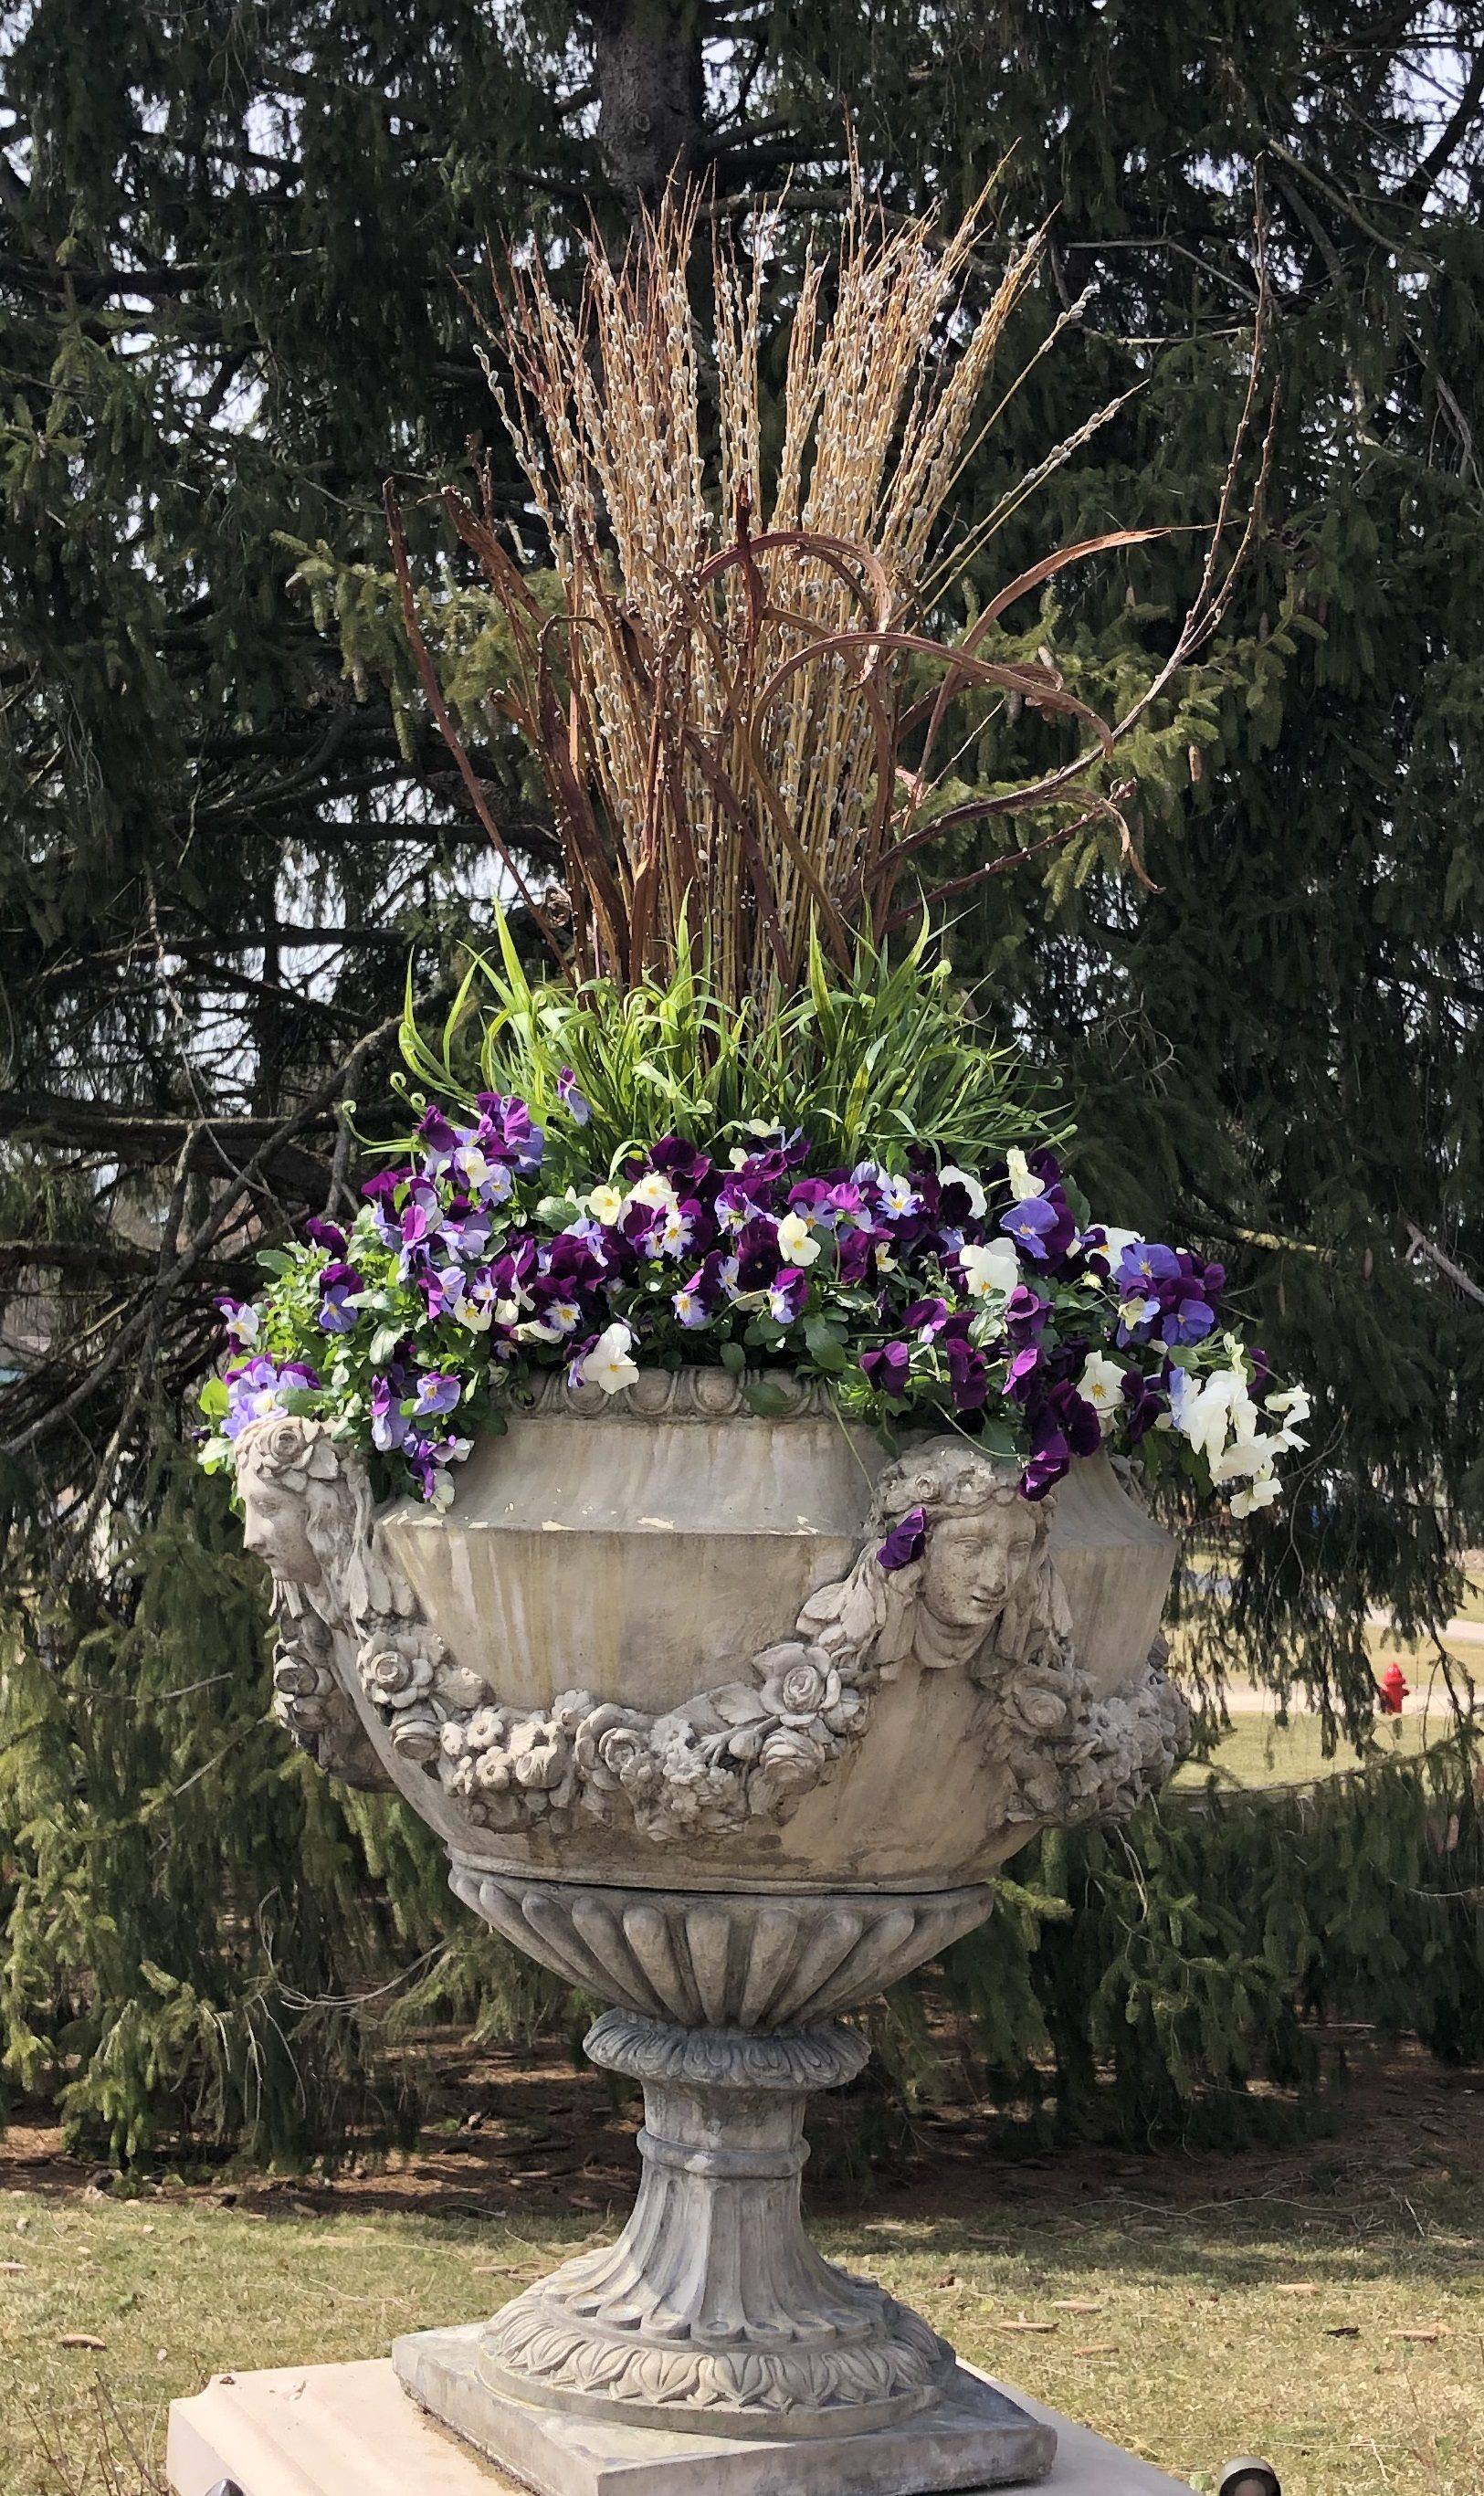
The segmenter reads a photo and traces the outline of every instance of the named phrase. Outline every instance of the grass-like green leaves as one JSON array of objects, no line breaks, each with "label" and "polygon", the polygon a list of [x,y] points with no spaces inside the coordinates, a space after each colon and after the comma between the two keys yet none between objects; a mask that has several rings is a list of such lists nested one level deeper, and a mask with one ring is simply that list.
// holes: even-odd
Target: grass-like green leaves
[{"label": "grass-like green leaves", "polygon": [[1069,1123],[1057,1115],[1054,1082],[1030,1074],[1015,1046],[989,1035],[943,958],[934,958],[927,928],[894,955],[858,937],[850,975],[841,975],[811,936],[805,988],[779,1007],[725,1003],[698,950],[683,944],[674,969],[629,985],[599,978],[576,985],[531,978],[502,919],[497,923],[497,954],[475,954],[439,1032],[420,1028],[410,1001],[401,1038],[411,1094],[468,1104],[480,1089],[517,1094],[542,1125],[557,1118],[559,1078],[570,1075],[592,1108],[585,1160],[608,1159],[668,1132],[701,1138],[764,1126],[801,1127],[824,1160],[849,1166],[867,1155],[899,1167],[913,1144],[977,1168],[1012,1142],[1066,1140]]}]

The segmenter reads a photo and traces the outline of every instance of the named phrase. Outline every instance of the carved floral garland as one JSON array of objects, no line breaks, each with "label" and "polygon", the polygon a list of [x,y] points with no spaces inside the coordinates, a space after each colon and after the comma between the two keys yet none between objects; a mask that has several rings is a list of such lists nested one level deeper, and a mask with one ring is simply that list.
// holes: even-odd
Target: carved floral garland
[{"label": "carved floral garland", "polygon": [[[966,1670],[987,1696],[982,1740],[997,1775],[994,1812],[1005,1826],[1123,1816],[1171,1773],[1190,1725],[1186,1704],[1164,1675],[1159,1642],[1133,1691],[1098,1700],[1074,1654],[1065,1595],[1046,1544],[1047,1512],[1021,1499],[1015,1475],[951,1436],[930,1441],[881,1474],[851,1571],[806,1601],[789,1637],[750,1656],[736,1677],[660,1716],[572,1689],[545,1710],[517,1709],[448,1655],[382,1548],[365,1462],[319,1420],[276,1415],[252,1425],[238,1441],[237,1477],[251,1541],[272,1567],[278,1633],[274,1705],[288,1729],[325,1767],[361,1783],[383,1783],[349,1690],[354,1672],[402,1758],[420,1763],[476,1825],[495,1831],[570,1828],[580,1812],[607,1822],[626,1814],[652,1842],[733,1832],[757,1820],[779,1826],[864,1735],[876,1693],[907,1665]],[[890,1530],[920,1508],[927,1523],[919,1557],[888,1574],[877,1554]]]}]

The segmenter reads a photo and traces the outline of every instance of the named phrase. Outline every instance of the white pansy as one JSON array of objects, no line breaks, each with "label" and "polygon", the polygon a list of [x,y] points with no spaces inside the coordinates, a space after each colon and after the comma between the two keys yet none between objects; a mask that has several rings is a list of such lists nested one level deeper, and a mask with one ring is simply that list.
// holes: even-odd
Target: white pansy
[{"label": "white pansy", "polygon": [[1014,1291],[1020,1280],[1019,1261],[1012,1243],[1007,1240],[998,1240],[985,1245],[970,1245],[959,1251],[959,1262],[969,1295],[973,1298],[982,1298],[992,1292],[1007,1295]]},{"label": "white pansy", "polygon": [[1306,1388],[1299,1384],[1270,1394],[1266,1400],[1268,1412],[1287,1416],[1289,1424],[1295,1426],[1307,1420],[1311,1416],[1313,1408],[1311,1397]]},{"label": "white pansy", "polygon": [[1189,1372],[1178,1368],[1172,1373],[1170,1388],[1172,1411],[1175,1426],[1197,1453],[1203,1456],[1214,1472],[1227,1442],[1234,1395],[1245,1390],[1245,1382],[1235,1369],[1214,1371],[1198,1385]]},{"label": "white pansy", "polygon": [[987,1202],[985,1191],[975,1176],[958,1166],[946,1165],[941,1168],[938,1174],[941,1186],[957,1185],[967,1192],[972,1217],[978,1220],[985,1213]]},{"label": "white pansy", "polygon": [[1123,1371],[1119,1364],[1102,1354],[1091,1353],[1077,1383],[1077,1392],[1095,1408],[1104,1430],[1109,1429],[1123,1406]]},{"label": "white pansy", "polygon": [[817,1261],[820,1253],[819,1243],[813,1237],[808,1222],[797,1211],[789,1211],[780,1219],[777,1226],[777,1244],[780,1255],[787,1264],[802,1268],[807,1267]]},{"label": "white pansy", "polygon": [[668,1210],[677,1204],[679,1200],[671,1183],[665,1173],[657,1170],[647,1173],[631,1189],[625,1201],[629,1205],[638,1205],[648,1208]]},{"label": "white pansy", "polygon": [[683,1215],[678,1201],[666,1210],[660,1236],[660,1246],[667,1254],[678,1255],[689,1245],[692,1234],[692,1223]]},{"label": "white pansy", "polygon": [[597,1384],[605,1393],[611,1394],[634,1382],[640,1373],[630,1356],[634,1338],[629,1327],[619,1320],[604,1329],[580,1362],[581,1384]]},{"label": "white pansy", "polygon": [[454,1302],[451,1313],[457,1323],[469,1331],[477,1333],[486,1331],[490,1326],[495,1313],[488,1301],[481,1303],[471,1298],[467,1293],[461,1293]]},{"label": "white pansy", "polygon": [[1280,1496],[1281,1486],[1275,1474],[1269,1469],[1257,1475],[1232,1497],[1230,1508],[1233,1516],[1241,1518],[1271,1506]]},{"label": "white pansy", "polygon": [[1044,1183],[1031,1171],[1025,1152],[1012,1146],[1006,1153],[1009,1189],[1013,1199],[1018,1201],[1042,1195],[1045,1191]]},{"label": "white pansy", "polygon": [[1104,1253],[1110,1265],[1116,1265],[1128,1249],[1143,1244],[1142,1235],[1139,1232],[1104,1224],[1099,1226],[1103,1232],[1104,1242]]},{"label": "white pansy", "polygon": [[1297,1425],[1310,1419],[1313,1408],[1308,1390],[1300,1384],[1270,1396],[1267,1400],[1268,1414],[1286,1418],[1271,1443],[1275,1450],[1288,1451],[1303,1449],[1309,1443]]},{"label": "white pansy", "polygon": [[621,1191],[610,1184],[601,1184],[591,1191],[585,1201],[586,1208],[601,1225],[611,1227],[618,1222],[624,1208],[624,1198]]},{"label": "white pansy", "polygon": [[573,1331],[581,1313],[575,1301],[558,1299],[549,1304],[539,1319],[526,1322],[515,1329],[520,1339],[553,1343],[562,1341]]},{"label": "white pansy", "polygon": [[1227,1447],[1212,1459],[1211,1468],[1214,1482],[1220,1483],[1254,1478],[1271,1468],[1272,1459],[1278,1444],[1275,1439],[1239,1435]]}]

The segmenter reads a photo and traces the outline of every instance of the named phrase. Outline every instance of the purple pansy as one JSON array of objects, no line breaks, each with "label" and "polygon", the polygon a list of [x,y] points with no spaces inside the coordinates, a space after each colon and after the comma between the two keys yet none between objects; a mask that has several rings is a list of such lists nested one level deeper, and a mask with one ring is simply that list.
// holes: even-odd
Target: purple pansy
[{"label": "purple pansy", "polygon": [[904,1329],[916,1334],[921,1341],[930,1341],[941,1332],[948,1321],[949,1313],[946,1300],[940,1295],[915,1301],[903,1312],[901,1323]]},{"label": "purple pansy", "polygon": [[803,1312],[809,1296],[809,1282],[807,1274],[798,1267],[786,1266],[780,1269],[768,1291],[768,1313],[776,1324],[787,1326],[795,1324]]},{"label": "purple pansy", "polygon": [[1131,1369],[1123,1374],[1121,1391],[1126,1410],[1126,1430],[1130,1446],[1136,1446],[1168,1409],[1167,1398],[1160,1394],[1139,1370]]},{"label": "purple pansy", "polygon": [[363,1277],[355,1267],[343,1262],[335,1262],[325,1265],[319,1278],[321,1297],[317,1323],[325,1332],[345,1333],[353,1331],[357,1322],[357,1312],[349,1302],[365,1289]]},{"label": "purple pansy", "polygon": [[908,1379],[911,1365],[911,1349],[905,1342],[894,1341],[867,1351],[859,1357],[861,1370],[875,1392],[891,1397],[899,1397]]},{"label": "purple pansy", "polygon": [[262,1329],[262,1319],[259,1311],[253,1303],[241,1300],[230,1295],[216,1295],[214,1304],[222,1314],[225,1331],[233,1350],[246,1353],[258,1339]]},{"label": "purple pansy", "polygon": [[1063,1436],[1074,1455],[1087,1456],[1098,1452],[1101,1445],[1101,1427],[1097,1409],[1067,1381],[1063,1381],[1053,1388],[1046,1400],[1045,1411],[1053,1428]]},{"label": "purple pansy", "polygon": [[294,1389],[317,1388],[321,1384],[316,1370],[307,1363],[293,1360],[280,1364],[263,1355],[226,1372],[228,1410],[220,1424],[221,1437],[232,1441],[251,1423],[282,1408],[286,1394]]},{"label": "purple pansy", "polygon": [[672,1135],[663,1139],[653,1146],[649,1158],[649,1168],[664,1174],[678,1193],[688,1189],[693,1191],[703,1183],[711,1172],[712,1165],[708,1157],[692,1143]]},{"label": "purple pansy", "polygon": [[881,1568],[888,1574],[900,1571],[917,1560],[924,1550],[927,1529],[926,1510],[918,1505],[907,1512],[880,1544],[876,1555]]},{"label": "purple pansy", "polygon": [[373,1444],[382,1452],[389,1452],[403,1446],[408,1436],[410,1425],[407,1416],[402,1412],[403,1390],[401,1383],[385,1374],[373,1377],[371,1391],[371,1432]]},{"label": "purple pansy", "polygon": [[1051,1302],[1032,1285],[1021,1283],[1009,1295],[1004,1314],[1005,1328],[1013,1342],[1023,1345],[1033,1342],[1044,1329],[1050,1312]]},{"label": "purple pansy", "polygon": [[521,1175],[529,1175],[541,1167],[544,1150],[544,1132],[533,1123],[527,1105],[516,1097],[481,1092],[478,1097],[478,1106],[491,1143],[485,1149],[496,1146]]},{"label": "purple pansy", "polygon": [[1024,1405],[1036,1394],[1044,1365],[1044,1357],[1037,1344],[1025,1344],[1014,1352],[1008,1364],[1004,1391],[1011,1401]]},{"label": "purple pansy", "polygon": [[462,1390],[462,1383],[456,1375],[437,1372],[425,1372],[418,1380],[413,1404],[413,1417],[419,1420],[446,1415],[456,1407]]},{"label": "purple pansy", "polygon": [[988,1362],[984,1352],[960,1338],[949,1337],[943,1345],[943,1356],[948,1374],[953,1404],[958,1414],[980,1411],[987,1402],[989,1382]]},{"label": "purple pansy", "polygon": [[1070,1471],[1071,1451],[1067,1440],[1054,1425],[1049,1425],[1038,1435],[1022,1472],[1020,1488],[1028,1500],[1036,1501],[1044,1497]]},{"label": "purple pansy", "polygon": [[1076,1226],[1071,1210],[1059,1186],[1050,1184],[1041,1195],[1020,1199],[1002,1216],[1000,1226],[1016,1243],[1023,1255],[1043,1265],[1058,1266],[1065,1258],[1076,1239]]}]

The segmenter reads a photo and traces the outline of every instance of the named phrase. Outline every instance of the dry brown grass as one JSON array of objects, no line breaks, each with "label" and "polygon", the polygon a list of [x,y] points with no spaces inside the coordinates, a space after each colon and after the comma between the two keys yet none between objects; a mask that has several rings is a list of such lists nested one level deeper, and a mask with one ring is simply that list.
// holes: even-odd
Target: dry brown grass
[{"label": "dry brown grass", "polygon": [[[760,215],[746,264],[719,227],[708,228],[712,336],[702,340],[692,306],[699,200],[673,194],[618,262],[590,247],[575,311],[541,260],[510,269],[500,302],[490,378],[552,550],[562,611],[541,605],[502,542],[490,513],[448,496],[454,524],[480,565],[514,656],[495,707],[519,726],[539,761],[563,844],[567,887],[558,912],[525,896],[564,968],[630,980],[667,972],[697,938],[725,1000],[787,996],[800,986],[812,929],[844,969],[857,929],[879,941],[921,903],[901,879],[925,843],[951,826],[1037,809],[1060,840],[1099,813],[1123,821],[1105,765],[1125,733],[1214,628],[1252,522],[1224,544],[1256,399],[1256,365],[1199,593],[1166,661],[1126,718],[1110,728],[1072,697],[1054,664],[1004,655],[996,646],[1005,609],[1068,564],[1160,533],[1118,530],[1049,554],[999,588],[956,645],[933,638],[931,597],[1075,442],[1058,444],[977,530],[974,548],[941,540],[960,466],[988,422],[983,408],[1009,315],[1035,277],[1042,237],[1010,251],[998,283],[984,292],[982,203],[944,240],[927,218],[886,226],[857,194],[832,249],[808,249],[792,300],[780,438],[772,442],[761,377],[768,220]],[[1070,719],[1083,740],[1066,763],[1028,786],[947,802],[940,792],[946,750],[1008,701]],[[429,663],[394,499],[387,499],[405,615],[424,684],[478,806],[481,798]],[[998,873],[1013,850],[972,871]]]}]

